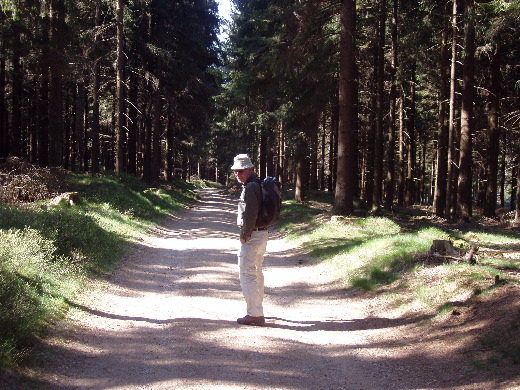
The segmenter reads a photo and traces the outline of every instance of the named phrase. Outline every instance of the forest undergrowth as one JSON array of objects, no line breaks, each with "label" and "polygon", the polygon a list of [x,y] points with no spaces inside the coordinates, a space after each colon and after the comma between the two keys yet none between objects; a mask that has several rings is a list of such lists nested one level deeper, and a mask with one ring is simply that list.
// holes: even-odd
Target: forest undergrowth
[{"label": "forest undergrowth", "polygon": [[124,174],[87,175],[73,174],[57,169],[38,168],[17,159],[11,159],[0,166],[0,174],[3,178],[0,211],[0,369],[11,369],[21,366],[38,338],[44,337],[49,325],[62,317],[75,297],[85,285],[108,274],[129,249],[138,236],[155,225],[164,217],[196,199],[195,186],[180,180],[149,187],[137,178]]},{"label": "forest undergrowth", "polygon": [[[332,216],[333,197],[323,193],[310,194],[307,201],[301,204],[290,201],[285,202],[280,228],[290,239],[297,240],[316,261],[329,263],[333,278],[346,293],[385,303],[377,309],[398,317],[426,318],[422,324],[427,334],[437,334],[442,339],[448,329],[471,336],[473,340],[466,354],[469,365],[478,370],[495,370],[499,367],[511,369],[507,372],[518,372],[520,361],[520,228],[511,220],[491,220],[478,217],[470,224],[453,223],[432,216],[426,207],[401,208],[393,212],[381,212],[375,215],[360,209],[351,217]],[[449,242],[455,251],[451,256],[442,256],[431,249],[435,239]],[[471,263],[464,258],[473,247],[476,251]]]}]

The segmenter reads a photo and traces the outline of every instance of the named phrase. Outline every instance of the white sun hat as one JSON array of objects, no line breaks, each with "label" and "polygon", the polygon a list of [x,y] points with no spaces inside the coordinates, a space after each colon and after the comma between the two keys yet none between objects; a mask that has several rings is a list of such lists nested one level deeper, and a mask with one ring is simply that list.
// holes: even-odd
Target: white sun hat
[{"label": "white sun hat", "polygon": [[231,168],[232,170],[245,169],[254,167],[254,166],[251,161],[247,154],[239,154],[234,158],[234,162]]}]

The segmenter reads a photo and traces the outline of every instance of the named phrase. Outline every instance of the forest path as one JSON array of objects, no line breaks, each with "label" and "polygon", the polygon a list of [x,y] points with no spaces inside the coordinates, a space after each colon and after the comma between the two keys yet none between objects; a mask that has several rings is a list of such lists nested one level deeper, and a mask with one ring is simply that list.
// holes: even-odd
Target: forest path
[{"label": "forest path", "polygon": [[352,390],[387,389],[473,389],[496,388],[496,384],[475,381],[456,356],[448,356],[435,347],[418,346],[406,336],[415,327],[412,320],[370,315],[378,301],[353,296],[335,287],[324,265],[312,265],[304,253],[275,233],[270,236],[265,261],[266,296],[264,305],[267,323],[265,327],[240,326],[235,319],[244,315],[245,305],[239,286],[236,261],[238,234],[236,226],[236,200],[209,189],[201,191],[201,200],[192,207],[169,218],[142,239],[111,277],[105,289],[83,299],[66,329],[47,341],[43,380],[47,389],[344,389]]}]

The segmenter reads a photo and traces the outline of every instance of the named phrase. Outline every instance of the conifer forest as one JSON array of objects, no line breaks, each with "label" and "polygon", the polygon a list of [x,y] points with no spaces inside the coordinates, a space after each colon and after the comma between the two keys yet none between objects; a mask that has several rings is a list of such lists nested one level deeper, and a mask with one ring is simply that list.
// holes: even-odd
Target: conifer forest
[{"label": "conifer forest", "polygon": [[231,21],[220,19],[216,0],[0,0],[0,160],[16,157],[42,167],[60,167],[73,172],[95,174],[112,171],[134,175],[151,184],[176,177],[191,181],[193,177],[228,184],[232,178],[230,167],[236,153],[249,153],[260,176],[277,176],[296,201],[303,201],[309,191],[321,190],[334,194],[334,213],[349,216],[360,206],[375,212],[401,206],[426,205],[437,217],[470,221],[476,213],[492,219],[514,210],[520,221],[520,60],[520,1],[509,0],[233,0]]}]

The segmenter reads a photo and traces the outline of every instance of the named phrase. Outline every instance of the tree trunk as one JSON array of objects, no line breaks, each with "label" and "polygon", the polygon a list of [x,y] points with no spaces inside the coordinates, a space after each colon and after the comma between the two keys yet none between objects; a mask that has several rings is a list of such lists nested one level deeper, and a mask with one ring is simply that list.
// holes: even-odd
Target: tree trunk
[{"label": "tree trunk", "polygon": [[23,80],[21,58],[21,48],[20,29],[17,22],[13,28],[12,65],[12,91],[11,102],[12,106],[11,110],[12,114],[11,121],[11,130],[9,140],[9,154],[20,157],[22,156],[21,144],[22,140],[22,105]]},{"label": "tree trunk", "polygon": [[475,0],[467,0],[464,17],[464,44],[465,54],[463,62],[463,83],[461,117],[461,130],[458,185],[457,207],[459,215],[464,221],[469,222],[472,215],[472,153],[473,149],[472,140],[472,135],[475,129],[473,108],[474,100],[474,72],[475,40],[473,2]]},{"label": "tree trunk", "polygon": [[397,201],[400,206],[404,204],[404,200],[406,177],[406,147],[405,124],[405,119],[404,107],[405,97],[403,89],[401,84],[400,93],[399,116],[399,171],[398,190]]},{"label": "tree trunk", "polygon": [[318,160],[319,136],[319,128],[318,121],[312,121],[313,130],[311,128],[311,136],[310,159],[310,172],[309,183],[310,189],[314,190],[318,189],[319,178],[318,167],[319,167]]},{"label": "tree trunk", "polygon": [[297,140],[298,146],[296,152],[296,176],[295,197],[295,201],[299,203],[305,200],[306,194],[306,187],[308,183],[308,161],[307,157],[308,149],[308,143],[304,136],[300,135]]},{"label": "tree trunk", "polygon": [[435,188],[433,207],[435,215],[441,217],[445,217],[446,201],[447,176],[448,166],[448,156],[449,128],[447,116],[449,108],[449,89],[448,85],[449,73],[448,30],[447,26],[444,26],[441,37],[440,68],[439,106],[438,134],[437,141],[437,160]]},{"label": "tree trunk", "polygon": [[356,51],[355,42],[355,0],[343,0],[341,8],[340,66],[339,95],[338,153],[334,207],[334,213],[341,215],[351,215],[354,211],[353,197],[354,183],[354,171],[356,167],[353,166],[354,156],[353,146],[356,120],[355,115],[356,95],[355,90],[357,87],[355,77],[355,55]]},{"label": "tree trunk", "polygon": [[415,189],[414,176],[416,169],[416,158],[415,115],[416,73],[416,64],[413,63],[411,71],[411,76],[409,109],[407,126],[408,132],[407,159],[407,171],[405,187],[405,204],[409,206],[413,205],[415,201]]},{"label": "tree trunk", "polygon": [[150,183],[152,182],[152,147],[152,120],[148,116],[144,118],[144,134],[143,157],[142,163],[143,167],[143,178],[145,182]]},{"label": "tree trunk", "polygon": [[329,174],[327,182],[327,188],[329,192],[333,193],[336,182],[335,180],[337,167],[337,150],[338,144],[337,140],[338,136],[338,113],[339,97],[334,101],[331,116],[331,121],[329,141]]},{"label": "tree trunk", "polygon": [[520,147],[517,147],[516,150],[516,203],[515,221],[520,223],[520,185],[519,187],[520,181],[520,157],[517,156],[520,154]]},{"label": "tree trunk", "polygon": [[283,122],[279,122],[277,126],[278,132],[278,159],[277,164],[276,175],[279,181],[283,186],[285,182],[284,169],[285,166],[284,161],[285,152],[284,149],[284,140],[285,138],[283,128]]},{"label": "tree trunk", "polygon": [[516,147],[517,155],[515,159],[514,159],[511,178],[511,191],[510,200],[511,198],[510,206],[510,210],[518,212],[520,204],[517,200],[517,196],[514,195],[518,193],[520,186],[520,181],[517,179],[520,175],[520,158],[517,153],[520,153],[520,147]]},{"label": "tree trunk", "polygon": [[165,179],[170,182],[174,177],[174,127],[172,109],[169,105],[168,107],[167,112],[166,137],[166,145],[165,168]]},{"label": "tree trunk", "polygon": [[319,186],[321,191],[324,191],[326,188],[325,182],[326,162],[326,142],[327,144],[326,135],[326,124],[327,114],[323,113],[322,119],[321,132],[321,156],[320,163]]},{"label": "tree trunk", "polygon": [[500,208],[504,208],[505,206],[505,191],[506,169],[506,153],[502,153],[501,157],[500,168],[500,189],[499,193],[500,203]]},{"label": "tree trunk", "polygon": [[383,131],[383,115],[384,93],[384,57],[386,16],[386,0],[381,0],[378,28],[378,39],[376,52],[377,60],[376,79],[377,91],[375,133],[374,172],[374,184],[372,200],[372,211],[377,211],[381,207],[383,178],[383,156],[384,152]]},{"label": "tree trunk", "polygon": [[264,125],[259,125],[259,136],[260,140],[259,145],[259,158],[258,165],[256,173],[262,178],[266,176],[267,156],[267,152],[268,144],[267,140],[268,136],[268,132]]},{"label": "tree trunk", "polygon": [[49,119],[52,120],[52,126],[49,126],[49,161],[51,166],[61,166],[63,162],[64,123],[63,112],[63,75],[65,71],[65,66],[63,57],[63,53],[65,45],[64,36],[65,32],[61,30],[65,23],[65,8],[63,0],[54,0],[51,6],[51,45],[55,50],[49,54],[53,57],[50,62],[50,78],[49,101]]},{"label": "tree trunk", "polygon": [[85,124],[85,111],[86,89],[83,81],[79,81],[77,85],[77,99],[75,111],[76,118],[76,122],[74,140],[74,148],[76,157],[74,165],[77,171],[82,172],[82,165],[83,161],[84,161],[82,157],[85,152],[83,148],[84,143],[83,140]]},{"label": "tree trunk", "polygon": [[[91,173],[99,173],[100,169],[100,99],[99,95],[100,89],[101,69],[100,64],[101,59],[97,57],[94,61],[93,83],[92,94],[93,98],[92,105],[92,130],[91,137],[92,141],[91,150]],[[101,24],[101,7],[99,2],[97,2],[95,11],[96,25],[98,28]],[[99,44],[100,38],[96,36],[96,43]]]},{"label": "tree trunk", "polygon": [[486,193],[484,209],[484,216],[492,218],[496,216],[497,194],[498,166],[500,131],[499,125],[500,105],[500,48],[497,44],[491,58],[490,71],[490,76],[489,99],[487,111],[488,119],[488,137],[487,160],[486,174],[487,178]]},{"label": "tree trunk", "polygon": [[127,172],[133,175],[137,174],[137,148],[139,129],[139,118],[136,106],[138,97],[138,86],[139,86],[137,78],[134,72],[130,72],[129,79],[129,87],[128,99],[130,103],[127,105],[128,125],[127,152]]},{"label": "tree trunk", "polygon": [[392,18],[391,33],[392,45],[390,74],[391,80],[389,119],[389,124],[387,161],[387,170],[385,186],[385,209],[391,210],[394,199],[395,173],[395,145],[396,123],[397,86],[396,72],[397,68],[397,55],[398,51],[397,44],[397,30],[398,8],[399,3],[398,0],[394,0],[393,3]]},{"label": "tree trunk", "polygon": [[117,44],[116,53],[116,113],[115,136],[116,140],[115,145],[115,172],[123,172],[125,168],[124,131],[124,92],[123,88],[124,48],[123,0],[116,0],[116,7]]},{"label": "tree trunk", "polygon": [[5,49],[5,44],[3,40],[0,44],[0,87],[0,158],[4,158],[8,156],[8,126],[6,98],[5,94],[6,86],[6,72]]},{"label": "tree trunk", "polygon": [[65,112],[64,116],[65,120],[64,130],[65,130],[64,140],[64,144],[63,167],[67,170],[73,170],[73,165],[71,165],[71,159],[75,158],[74,151],[74,129],[76,125],[76,120],[75,107],[77,103],[77,90],[75,85],[71,90],[67,90],[65,96]]},{"label": "tree trunk", "polygon": [[152,175],[150,179],[154,182],[159,179],[160,174],[161,154],[161,145],[160,141],[162,130],[162,111],[163,107],[162,86],[163,85],[162,78],[162,72],[160,68],[158,71],[158,78],[155,92],[154,93],[154,117],[153,121],[152,144],[152,164],[151,171]]},{"label": "tree trunk", "polygon": [[446,218],[451,218],[454,203],[455,183],[456,172],[455,161],[455,147],[456,143],[455,130],[456,96],[456,87],[457,57],[458,29],[457,14],[458,0],[452,0],[453,5],[452,12],[452,34],[451,55],[450,78],[449,116],[448,129],[448,158],[447,175],[446,179],[447,183],[446,188],[446,202],[444,214]]}]

